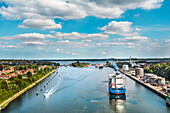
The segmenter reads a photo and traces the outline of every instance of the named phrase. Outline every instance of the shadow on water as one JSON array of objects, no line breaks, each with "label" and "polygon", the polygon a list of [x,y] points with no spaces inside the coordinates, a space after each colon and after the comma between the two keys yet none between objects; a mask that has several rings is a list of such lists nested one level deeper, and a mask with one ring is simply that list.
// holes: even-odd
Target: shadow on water
[{"label": "shadow on water", "polygon": [[122,113],[123,112],[124,113],[125,111],[125,107],[126,95],[110,95],[109,97],[110,107],[110,111],[116,112],[115,111],[117,112],[115,113],[119,112],[117,113]]}]

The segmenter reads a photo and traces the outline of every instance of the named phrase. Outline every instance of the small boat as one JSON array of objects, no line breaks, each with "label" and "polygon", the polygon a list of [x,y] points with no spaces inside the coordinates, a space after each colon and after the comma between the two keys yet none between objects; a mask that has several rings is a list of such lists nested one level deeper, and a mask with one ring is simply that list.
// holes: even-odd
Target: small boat
[{"label": "small boat", "polygon": [[41,90],[42,92],[42,89]]},{"label": "small boat", "polygon": [[102,69],[103,68],[103,64],[100,64],[99,67],[99,69]]},{"label": "small boat", "polygon": [[44,94],[45,97],[48,96],[48,90],[46,90]]},{"label": "small boat", "polygon": [[36,95],[38,95],[38,91],[37,90]]},{"label": "small boat", "polygon": [[166,105],[169,106],[170,106],[170,93],[167,93],[166,100]]},{"label": "small boat", "polygon": [[98,66],[98,64],[96,64],[95,67],[96,69]]}]

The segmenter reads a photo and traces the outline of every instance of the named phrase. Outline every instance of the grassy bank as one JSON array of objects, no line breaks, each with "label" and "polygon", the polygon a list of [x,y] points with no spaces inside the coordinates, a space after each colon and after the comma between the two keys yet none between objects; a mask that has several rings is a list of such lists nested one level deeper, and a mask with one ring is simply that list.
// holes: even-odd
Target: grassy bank
[{"label": "grassy bank", "polygon": [[46,77],[50,75],[54,72],[56,71],[54,70],[53,70],[41,78],[30,85],[19,92],[12,96],[6,100],[0,103],[1,110],[2,109],[4,109],[8,104],[21,95],[33,87],[41,81],[45,79]]},{"label": "grassy bank", "polygon": [[76,67],[87,67],[91,65],[88,63],[72,63],[71,66]]}]

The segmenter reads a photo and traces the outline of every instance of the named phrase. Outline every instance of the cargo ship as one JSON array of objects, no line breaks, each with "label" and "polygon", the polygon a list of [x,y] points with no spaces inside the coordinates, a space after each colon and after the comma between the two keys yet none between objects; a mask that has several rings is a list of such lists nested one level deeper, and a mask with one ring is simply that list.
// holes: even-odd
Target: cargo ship
[{"label": "cargo ship", "polygon": [[125,77],[119,73],[118,74],[118,70],[115,74],[110,74],[109,77],[109,92],[110,94],[119,95],[125,95],[126,91],[125,84]]}]

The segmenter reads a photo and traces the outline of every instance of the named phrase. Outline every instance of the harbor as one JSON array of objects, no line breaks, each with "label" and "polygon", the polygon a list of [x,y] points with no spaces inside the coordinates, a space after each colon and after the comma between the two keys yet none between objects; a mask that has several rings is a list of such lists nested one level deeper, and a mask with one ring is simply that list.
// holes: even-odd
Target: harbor
[{"label": "harbor", "polygon": [[[43,112],[41,113],[50,112],[85,112],[83,113],[90,112],[115,112],[119,113],[140,112],[157,112],[166,113],[170,112],[170,108],[166,106],[165,100],[147,88],[136,82],[127,76],[125,76],[126,82],[126,94],[123,96],[110,96],[108,86],[108,78],[109,74],[115,72],[114,68],[106,67],[101,68],[103,69],[96,68],[93,66],[81,68],[69,67],[63,66],[59,68],[59,74],[54,73],[49,76],[30,90],[20,96],[12,102],[9,105],[5,110],[1,111],[3,113],[14,113],[23,112],[27,113],[34,112]],[[48,97],[43,96],[48,89]],[[38,95],[35,94],[38,90]],[[48,85],[44,84],[48,83]],[[46,86],[44,89],[44,85]]]},{"label": "harbor", "polygon": [[163,98],[166,99],[167,94],[164,93],[159,90],[161,89],[153,86],[148,83],[146,83],[139,79],[127,73],[122,72],[124,71],[119,70],[119,71],[127,76],[135,81],[149,89]]}]

